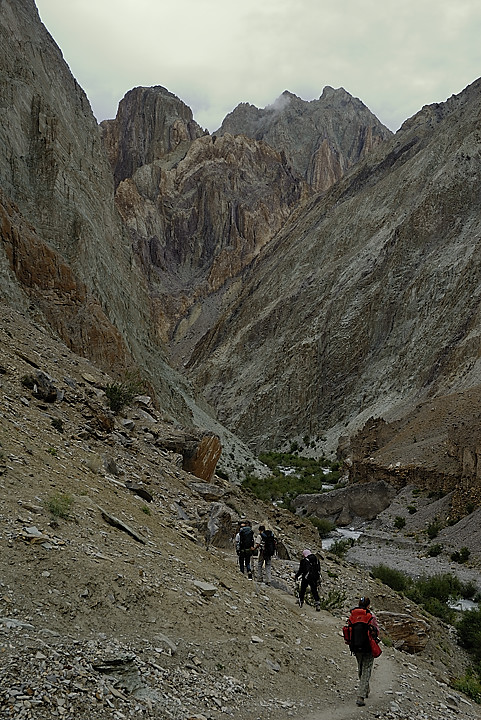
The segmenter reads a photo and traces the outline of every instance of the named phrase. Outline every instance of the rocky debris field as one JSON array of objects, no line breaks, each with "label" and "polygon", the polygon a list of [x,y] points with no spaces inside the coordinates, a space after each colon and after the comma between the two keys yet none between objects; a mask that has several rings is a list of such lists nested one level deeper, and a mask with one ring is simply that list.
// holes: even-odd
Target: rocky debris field
[{"label": "rocky debris field", "polygon": [[[0,717],[14,720],[53,718],[94,720],[132,718],[279,720],[290,717],[317,720],[368,718],[481,719],[481,709],[450,687],[452,679],[464,673],[467,661],[448,627],[425,615],[386,587],[373,580],[365,570],[323,551],[313,526],[286,512],[263,504],[216,476],[211,484],[219,488],[220,502],[201,492],[201,481],[183,470],[177,453],[162,448],[160,438],[171,429],[160,409],[136,403],[115,417],[107,409],[103,388],[113,379],[71,352],[39,326],[30,325],[24,317],[1,306],[0,339]],[[370,594],[375,612],[403,614],[428,626],[426,647],[418,654],[405,653],[387,640],[373,675],[371,695],[365,707],[356,708],[356,665],[342,639],[341,627],[358,594]],[[216,545],[211,531],[213,510],[219,503],[232,515],[232,532],[241,516],[270,525],[282,542],[286,557],[274,559],[271,587],[240,575],[230,541]],[[301,550],[307,546],[320,554],[322,565],[321,597],[330,609],[316,613],[308,603],[300,610],[295,601],[293,577]],[[54,380],[59,392],[53,402],[40,401],[21,380],[38,368]],[[132,492],[132,485],[147,492]]]}]

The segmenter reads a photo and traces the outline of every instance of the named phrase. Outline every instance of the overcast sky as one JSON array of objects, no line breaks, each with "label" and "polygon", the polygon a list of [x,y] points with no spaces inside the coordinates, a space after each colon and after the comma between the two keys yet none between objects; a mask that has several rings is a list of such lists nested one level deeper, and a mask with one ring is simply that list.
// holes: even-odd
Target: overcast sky
[{"label": "overcast sky", "polygon": [[211,131],[217,130],[226,114],[243,101],[261,108],[272,103],[286,89],[308,101],[319,97],[326,85],[347,90],[352,95],[361,99],[384,124],[394,131],[425,104],[442,102],[481,76],[481,0],[257,0],[36,0],[41,19],[63,52],[73,74],[86,93],[98,120],[115,117],[119,101],[132,87],[162,85],[183,100],[192,109],[197,123]]}]

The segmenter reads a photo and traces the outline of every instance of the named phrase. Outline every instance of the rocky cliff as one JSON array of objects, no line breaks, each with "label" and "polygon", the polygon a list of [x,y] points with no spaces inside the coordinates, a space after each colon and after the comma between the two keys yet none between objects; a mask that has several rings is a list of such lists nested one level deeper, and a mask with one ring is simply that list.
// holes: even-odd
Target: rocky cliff
[{"label": "rocky cliff", "polygon": [[444,104],[426,107],[326,193],[313,199],[299,216],[288,223],[244,278],[243,290],[234,306],[198,346],[190,362],[191,371],[230,428],[249,439],[256,448],[278,447],[284,439],[295,435],[318,440],[317,448],[329,447],[329,439],[358,428],[371,416],[389,419],[401,416],[422,400],[480,386],[479,344],[480,264],[478,239],[480,234],[479,125],[481,82],[477,82]]},{"label": "rocky cliff", "polygon": [[[255,461],[245,446],[217,423],[203,399],[194,399],[193,387],[166,362],[168,351],[156,321],[157,307],[129,231],[115,206],[113,174],[99,128],[84,92],[72,76],[59,49],[41,22],[33,0],[5,1],[1,4],[0,49],[2,123],[0,127],[0,176],[2,225],[0,248],[1,298],[52,330],[72,349],[98,362],[118,378],[128,369],[139,369],[155,396],[157,405],[172,419],[181,425],[201,427],[220,434],[237,464]],[[193,137],[203,132],[190,119],[186,109],[186,122]],[[177,133],[165,130],[174,145],[181,131],[177,122]],[[164,141],[155,135],[151,142],[159,148]],[[166,139],[165,152],[171,147]],[[148,156],[134,162],[143,162]]]},{"label": "rocky cliff", "polygon": [[369,110],[359,99],[353,97],[342,88],[336,90],[327,86],[318,100],[304,101],[287,90],[271,105],[263,109],[244,103],[240,104],[224,120],[216,135],[227,133],[242,134],[257,140],[262,140],[283,153],[293,169],[317,191],[325,191],[342,177],[346,171],[360,160],[378,144],[389,138],[392,134]]},{"label": "rocky cliff", "polygon": [[[153,321],[158,332],[170,348],[172,359],[181,365],[197,341],[212,327],[227,303],[232,302],[239,289],[242,272],[271,240],[290,215],[310,194],[309,187],[292,173],[283,156],[265,143],[227,134],[220,138],[204,136],[189,140],[189,121],[184,121],[185,105],[162,88],[144,88],[128,94],[120,104],[117,119],[103,124],[107,131],[104,138],[115,174],[120,168],[135,167],[135,172],[119,181],[115,196],[116,204],[148,282],[154,309]],[[152,125],[146,128],[146,112],[138,113],[138,106],[158,108],[148,116]],[[175,128],[178,142],[155,142],[152,138],[170,136]],[[124,133],[121,118],[129,117],[131,132]],[[139,166],[138,154],[145,153],[145,163]]]}]

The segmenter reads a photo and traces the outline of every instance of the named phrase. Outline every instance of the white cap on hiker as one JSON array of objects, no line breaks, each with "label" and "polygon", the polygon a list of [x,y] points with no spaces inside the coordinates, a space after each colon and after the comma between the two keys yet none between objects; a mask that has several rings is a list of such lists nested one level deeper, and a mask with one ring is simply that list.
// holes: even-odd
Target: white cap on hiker
[{"label": "white cap on hiker", "polygon": [[303,557],[308,557],[311,553],[311,551],[307,549],[304,549],[302,553]]}]

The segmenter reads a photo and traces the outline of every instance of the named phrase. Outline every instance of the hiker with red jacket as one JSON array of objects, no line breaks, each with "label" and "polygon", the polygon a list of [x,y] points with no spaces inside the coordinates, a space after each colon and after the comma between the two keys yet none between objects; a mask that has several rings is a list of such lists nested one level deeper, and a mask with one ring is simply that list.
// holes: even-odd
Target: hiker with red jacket
[{"label": "hiker with red jacket", "polygon": [[299,590],[298,604],[302,608],[304,601],[305,593],[309,585],[315,604],[316,611],[320,611],[320,599],[318,591],[318,587],[320,580],[320,562],[316,555],[306,548],[302,553],[300,564],[295,576],[296,581],[301,577],[301,582]]},{"label": "hiker with red jacket", "polygon": [[378,645],[378,639],[379,629],[376,617],[370,610],[370,599],[366,596],[362,596],[357,607],[351,610],[346,626],[343,630],[345,639],[356,658],[358,667],[359,686],[356,704],[364,707],[364,701],[369,695],[369,685],[374,658],[380,656],[381,650]]}]

